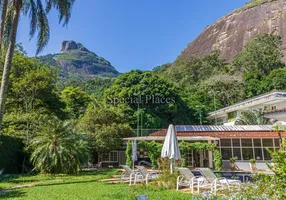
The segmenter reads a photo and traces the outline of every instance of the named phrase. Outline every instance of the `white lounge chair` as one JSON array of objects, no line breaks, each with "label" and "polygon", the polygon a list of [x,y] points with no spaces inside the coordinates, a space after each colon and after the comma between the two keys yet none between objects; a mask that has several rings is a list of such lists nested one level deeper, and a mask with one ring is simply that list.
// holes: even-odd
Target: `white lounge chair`
[{"label": "white lounge chair", "polygon": [[141,174],[136,174],[134,182],[135,185],[137,181],[141,179],[141,180],[145,179],[146,185],[148,185],[148,181],[153,179],[158,178],[159,174],[158,176],[158,173],[154,172],[148,172],[148,170],[143,166],[136,166],[136,167],[140,173]]},{"label": "white lounge chair", "polygon": [[204,187],[204,189],[207,185],[207,181],[201,176],[197,176],[197,177],[192,173],[190,169],[186,168],[175,168],[178,169],[181,174],[181,175],[177,177],[177,189],[178,191],[180,186],[181,186],[185,187],[190,186],[191,191],[193,194],[194,190],[194,186],[196,185],[197,187],[197,191],[199,194],[200,187]]},{"label": "white lounge chair", "polygon": [[120,182],[122,182],[126,180],[129,180],[129,185],[131,185],[133,180],[134,180],[137,175],[139,177],[141,173],[140,172],[136,172],[132,170],[129,166],[125,165],[119,165],[123,168],[124,168],[124,170],[126,171],[122,172],[120,180]]},{"label": "white lounge chair", "polygon": [[232,186],[233,187],[240,187],[242,181],[238,180],[227,179],[223,177],[217,178],[213,172],[208,168],[198,168],[195,170],[198,170],[208,183],[211,184],[211,191],[213,194],[213,190],[215,195],[216,195],[217,190],[220,189],[226,189],[230,190]]}]

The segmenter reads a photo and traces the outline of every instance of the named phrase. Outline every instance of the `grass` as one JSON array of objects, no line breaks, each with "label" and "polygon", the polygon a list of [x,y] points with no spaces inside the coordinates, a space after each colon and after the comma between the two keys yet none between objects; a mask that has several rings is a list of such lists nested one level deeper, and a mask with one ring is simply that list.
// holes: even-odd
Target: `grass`
[{"label": "grass", "polygon": [[74,199],[72,200],[83,199],[122,199],[135,199],[136,196],[142,194],[147,194],[150,200],[175,199],[181,200],[191,199],[193,195],[171,190],[159,189],[159,188],[152,186],[147,187],[143,185],[130,186],[127,184],[112,184],[98,181],[98,180],[108,178],[117,173],[117,170],[108,170],[106,171],[98,171],[82,172],[78,175],[23,175],[25,176],[12,175],[7,178],[2,178],[0,184],[0,188],[10,188],[17,185],[32,183],[37,183],[35,186],[13,190],[8,193],[0,195],[0,199],[22,200],[27,199],[31,200],[38,199],[57,200],[55,199],[67,200]]},{"label": "grass", "polygon": [[248,9],[256,6],[261,5],[265,3],[273,2],[274,1],[278,1],[276,0],[252,0],[248,2],[243,8],[244,9]]}]

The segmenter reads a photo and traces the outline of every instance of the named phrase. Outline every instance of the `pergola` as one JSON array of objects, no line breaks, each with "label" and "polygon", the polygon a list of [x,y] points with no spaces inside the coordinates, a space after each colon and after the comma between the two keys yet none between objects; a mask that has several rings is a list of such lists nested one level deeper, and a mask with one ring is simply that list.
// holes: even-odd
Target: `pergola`
[{"label": "pergola", "polygon": [[[219,141],[220,139],[215,137],[203,136],[177,136],[178,140],[181,141]],[[166,136],[143,136],[139,137],[134,137],[124,138],[125,141],[134,141],[132,140],[141,141],[164,141],[165,137]]]}]

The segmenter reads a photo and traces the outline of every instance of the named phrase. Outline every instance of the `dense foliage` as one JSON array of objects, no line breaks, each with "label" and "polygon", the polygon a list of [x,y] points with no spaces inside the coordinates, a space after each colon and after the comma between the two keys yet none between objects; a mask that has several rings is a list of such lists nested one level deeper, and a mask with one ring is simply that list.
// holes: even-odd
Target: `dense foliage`
[{"label": "dense foliage", "polygon": [[30,147],[32,149],[31,160],[37,170],[52,174],[67,173],[77,173],[83,163],[87,163],[89,158],[89,149],[87,141],[83,134],[75,132],[73,122],[62,122],[55,118],[43,120],[45,124],[41,124],[41,128],[37,136],[32,139]]},{"label": "dense foliage", "polygon": [[[102,78],[98,77],[89,79],[76,78],[67,80],[59,76],[59,70],[41,63],[36,59],[28,58],[22,51],[17,51],[13,59],[13,64],[9,84],[9,94],[6,107],[6,114],[4,120],[3,132],[8,136],[20,140],[25,148],[20,147],[19,152],[24,152],[25,161],[18,166],[32,165],[28,162],[31,155],[36,158],[35,149],[42,147],[37,143],[31,142],[42,137],[47,139],[56,132],[56,126],[51,123],[46,123],[41,119],[57,118],[60,126],[64,126],[64,121],[73,119],[75,131],[67,128],[66,132],[74,132],[84,143],[88,140],[88,147],[92,156],[90,161],[94,162],[103,159],[104,155],[113,150],[122,148],[123,138],[134,135],[134,129],[159,129],[167,127],[169,123],[178,124],[199,124],[201,116],[203,124],[208,124],[206,117],[208,112],[227,106],[247,98],[273,90],[286,90],[286,71],[285,64],[281,61],[280,36],[263,34],[258,36],[246,44],[244,50],[230,63],[226,63],[220,56],[220,51],[215,51],[201,58],[191,57],[184,59],[179,58],[173,63],[157,67],[152,71],[132,71],[121,75],[117,78]],[[53,173],[60,171],[75,172],[80,162],[73,162],[74,170],[62,169],[57,166],[52,169],[45,165],[41,166],[35,161],[41,159],[39,154],[36,159],[31,159],[38,169]],[[144,143],[145,147],[149,149],[151,161],[155,164],[161,147],[154,143]],[[219,169],[221,165],[219,161],[221,156],[216,150],[212,148],[214,152],[215,166]],[[269,123],[259,118],[250,115],[252,123],[261,124]],[[81,147],[76,145],[76,151],[81,154]],[[60,155],[60,151],[55,151],[55,155]],[[75,154],[70,154],[76,160],[83,160],[75,158]],[[244,124],[250,123],[245,120]],[[48,155],[47,149],[43,148]]]},{"label": "dense foliage", "polygon": [[191,109],[189,109],[184,100],[182,95],[180,95],[180,90],[170,82],[156,74],[152,72],[145,72],[137,70],[123,74],[117,78],[109,89],[105,92],[106,103],[122,109],[130,122],[133,126],[135,128],[138,116],[143,120],[142,128],[157,128],[166,127],[169,123],[182,124],[188,124],[192,122],[192,114]]},{"label": "dense foliage", "polygon": [[114,108],[101,107],[101,108],[90,106],[87,110],[85,114],[80,121],[79,125],[79,129],[88,134],[89,140],[93,150],[93,157],[95,161],[99,152],[99,160],[102,160],[104,155],[109,152],[116,149],[120,149],[123,143],[122,138],[130,136],[133,134],[133,131],[127,122],[122,113]]},{"label": "dense foliage", "polygon": [[269,200],[284,199],[286,198],[286,194],[285,190],[286,186],[286,153],[283,148],[286,148],[286,144],[284,140],[284,147],[278,150],[268,150],[271,155],[274,166],[269,165],[270,169],[274,172],[274,175],[272,176],[265,174],[257,174],[253,177],[253,181],[251,182],[244,183],[238,191],[234,192],[230,195],[232,199],[254,199],[252,200],[262,199]]}]

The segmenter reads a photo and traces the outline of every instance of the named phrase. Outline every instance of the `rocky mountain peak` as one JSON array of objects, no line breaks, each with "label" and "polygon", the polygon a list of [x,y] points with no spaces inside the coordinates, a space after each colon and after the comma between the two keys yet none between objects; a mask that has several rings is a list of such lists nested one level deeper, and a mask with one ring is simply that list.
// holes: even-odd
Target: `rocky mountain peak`
[{"label": "rocky mountain peak", "polygon": [[60,52],[62,53],[66,53],[68,51],[73,50],[77,50],[89,52],[90,51],[86,48],[80,43],[76,43],[75,41],[70,40],[68,41],[64,41],[61,43],[61,47]]},{"label": "rocky mountain peak", "polygon": [[241,52],[246,43],[257,35],[265,33],[272,34],[279,34],[282,39],[282,44],[281,49],[284,56],[281,60],[286,61],[286,27],[285,23],[286,15],[286,0],[252,0],[242,8],[235,11],[223,17],[208,27],[194,40],[184,49],[179,58],[186,58],[190,56],[195,56],[200,57],[208,54],[214,50],[220,50],[222,57],[229,61],[233,60],[236,55]]}]

